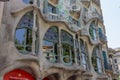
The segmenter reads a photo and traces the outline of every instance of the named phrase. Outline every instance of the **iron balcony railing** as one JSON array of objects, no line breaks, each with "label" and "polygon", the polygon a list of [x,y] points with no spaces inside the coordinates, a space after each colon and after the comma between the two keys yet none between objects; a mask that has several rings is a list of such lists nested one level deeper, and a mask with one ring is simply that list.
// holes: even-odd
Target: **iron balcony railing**
[{"label": "iron balcony railing", "polygon": [[107,40],[107,38],[105,34],[101,33],[99,33],[99,39],[104,42],[108,41]]},{"label": "iron balcony railing", "polygon": [[95,2],[99,7],[100,5],[100,0],[93,0],[93,2]]},{"label": "iron balcony railing", "polygon": [[112,65],[109,63],[105,64],[104,65],[105,69],[108,70],[112,71],[113,69],[112,70]]}]

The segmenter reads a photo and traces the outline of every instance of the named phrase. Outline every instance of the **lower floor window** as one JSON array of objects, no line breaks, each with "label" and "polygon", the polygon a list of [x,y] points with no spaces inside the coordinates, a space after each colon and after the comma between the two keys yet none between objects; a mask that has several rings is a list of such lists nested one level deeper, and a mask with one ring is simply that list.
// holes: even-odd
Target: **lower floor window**
[{"label": "lower floor window", "polygon": [[63,63],[69,65],[70,65],[75,62],[74,58],[75,56],[73,52],[73,47],[67,44],[62,44],[62,55]]},{"label": "lower floor window", "polygon": [[45,40],[43,42],[43,53],[45,53],[46,57],[46,59],[50,61],[51,62],[58,62],[58,54],[57,45],[59,44]]}]

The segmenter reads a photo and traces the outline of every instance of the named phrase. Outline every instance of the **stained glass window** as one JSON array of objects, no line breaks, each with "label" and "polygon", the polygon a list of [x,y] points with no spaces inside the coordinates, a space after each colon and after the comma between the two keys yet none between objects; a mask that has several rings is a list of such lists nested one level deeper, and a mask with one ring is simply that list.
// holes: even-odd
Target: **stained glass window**
[{"label": "stained glass window", "polygon": [[43,53],[47,54],[46,55],[46,59],[50,61],[51,62],[58,62],[59,58],[58,60],[58,36],[59,38],[58,32],[58,28],[56,27],[53,27],[49,28],[45,34],[43,41]]},{"label": "stained glass window", "polygon": [[97,46],[93,49],[92,58],[92,63],[95,71],[99,73],[102,73],[102,61],[100,53],[99,46]]},{"label": "stained glass window", "polygon": [[74,63],[75,62],[75,58],[73,45],[75,45],[73,43],[73,39],[72,35],[71,35],[67,32],[63,30],[61,30],[61,36],[62,50],[62,55],[63,63],[67,65],[70,65]]}]

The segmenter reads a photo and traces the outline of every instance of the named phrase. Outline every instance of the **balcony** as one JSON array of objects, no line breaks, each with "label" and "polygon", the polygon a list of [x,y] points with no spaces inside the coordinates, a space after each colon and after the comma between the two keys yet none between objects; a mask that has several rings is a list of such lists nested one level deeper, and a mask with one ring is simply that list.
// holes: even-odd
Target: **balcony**
[{"label": "balcony", "polygon": [[99,33],[99,37],[100,41],[105,42],[103,43],[107,42],[107,38],[106,38],[105,34],[101,33]]},{"label": "balcony", "polygon": [[60,0],[48,0],[49,3],[53,5],[57,5],[59,1]]},{"label": "balcony", "polygon": [[99,14],[98,15],[98,20],[99,22],[103,22],[103,16]]},{"label": "balcony", "polygon": [[88,7],[90,4],[90,0],[80,0],[82,3]]},{"label": "balcony", "polygon": [[112,65],[109,63],[105,64],[104,65],[106,72],[113,72]]},{"label": "balcony", "polygon": [[92,0],[96,5],[100,6],[100,0]]},{"label": "balcony", "polygon": [[99,18],[99,14],[97,12],[93,12],[87,13],[89,12],[84,12],[83,15],[84,15],[83,18],[85,22],[87,22],[92,19],[97,18]]},{"label": "balcony", "polygon": [[49,14],[45,14],[45,18],[50,21],[65,21],[65,18],[63,16],[53,13],[47,13]]}]

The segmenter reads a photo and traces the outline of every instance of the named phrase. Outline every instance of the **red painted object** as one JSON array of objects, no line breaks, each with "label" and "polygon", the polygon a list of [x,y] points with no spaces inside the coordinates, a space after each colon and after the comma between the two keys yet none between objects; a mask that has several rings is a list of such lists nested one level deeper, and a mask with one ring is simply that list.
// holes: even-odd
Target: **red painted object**
[{"label": "red painted object", "polygon": [[35,80],[35,78],[29,73],[23,70],[18,69],[14,69],[16,70],[13,70],[9,72],[4,75],[4,80]]},{"label": "red painted object", "polygon": [[49,80],[51,80],[46,77],[42,80]]}]

